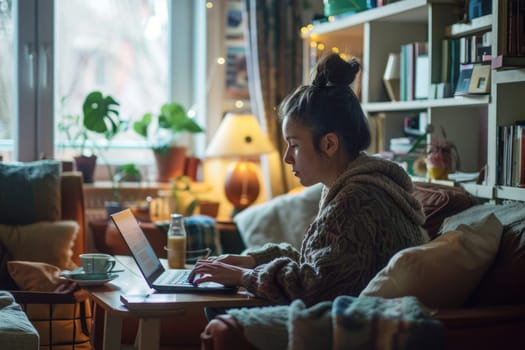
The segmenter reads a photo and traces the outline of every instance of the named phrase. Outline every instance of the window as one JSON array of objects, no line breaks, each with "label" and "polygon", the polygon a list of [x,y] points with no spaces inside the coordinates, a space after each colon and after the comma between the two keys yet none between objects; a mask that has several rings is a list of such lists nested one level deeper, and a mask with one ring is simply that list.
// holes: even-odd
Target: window
[{"label": "window", "polygon": [[[196,117],[203,126],[206,118],[206,100],[196,94],[196,86],[204,86],[206,82],[196,73],[204,61],[196,59],[199,54],[202,58],[202,44],[206,34],[204,22],[206,9],[204,0],[90,0],[0,0],[0,155],[7,160],[31,161],[43,156],[70,160],[76,143],[58,130],[57,125],[63,115],[80,115],[84,98],[90,91],[99,90],[114,97],[120,104],[120,115],[132,122],[147,112],[158,113],[162,104],[172,100],[201,111]],[[134,162],[153,163],[153,158],[144,141],[130,129],[110,142],[111,150],[104,155],[112,164],[122,163],[131,157]]]},{"label": "window", "polygon": [[13,61],[12,56],[7,53],[13,53],[13,31],[12,8],[12,4],[10,0],[0,0],[0,156],[6,160],[12,159],[13,149],[13,108],[12,104],[13,98],[12,80],[11,75],[13,71]]},{"label": "window", "polygon": [[[166,0],[99,0],[95,1],[75,0],[58,0],[55,4],[55,104],[58,108],[55,114],[55,123],[59,123],[64,115],[76,115],[80,114],[85,96],[91,91],[98,90],[105,95],[109,94],[120,103],[120,116],[128,120],[130,124],[147,112],[157,112],[168,99],[168,5]],[[115,150],[111,152],[106,152],[106,156],[121,161],[147,161],[151,159],[149,152],[143,155],[136,149],[145,148],[145,142],[129,127],[127,131],[117,136],[110,144]],[[56,136],[56,148],[55,153],[58,158],[69,158],[77,153],[78,140],[70,140],[65,133],[58,132]],[[104,144],[105,140],[102,135],[94,135],[95,142]],[[133,149],[133,152],[117,151]]]}]

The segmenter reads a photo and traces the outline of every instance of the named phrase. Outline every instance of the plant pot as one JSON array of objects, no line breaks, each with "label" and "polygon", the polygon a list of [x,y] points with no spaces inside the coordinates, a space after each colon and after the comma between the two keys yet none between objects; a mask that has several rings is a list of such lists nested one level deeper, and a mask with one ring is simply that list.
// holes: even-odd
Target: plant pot
[{"label": "plant pot", "polygon": [[154,151],[154,153],[157,169],[157,181],[162,182],[169,182],[169,180],[174,178],[178,176],[184,175],[186,156],[187,147],[181,146],[171,146],[166,152],[162,153],[158,151]]},{"label": "plant pot", "polygon": [[93,155],[91,156],[74,156],[75,168],[76,170],[82,173],[84,183],[94,183],[94,172],[95,172],[97,156]]}]

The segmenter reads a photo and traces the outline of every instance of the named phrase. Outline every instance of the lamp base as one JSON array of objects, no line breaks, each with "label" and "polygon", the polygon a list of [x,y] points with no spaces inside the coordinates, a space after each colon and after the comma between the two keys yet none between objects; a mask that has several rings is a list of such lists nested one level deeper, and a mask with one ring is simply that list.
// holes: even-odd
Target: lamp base
[{"label": "lamp base", "polygon": [[257,198],[259,194],[260,187],[255,166],[252,162],[246,161],[239,161],[231,164],[228,168],[225,181],[225,193],[228,200],[233,204],[235,213],[251,205]]}]

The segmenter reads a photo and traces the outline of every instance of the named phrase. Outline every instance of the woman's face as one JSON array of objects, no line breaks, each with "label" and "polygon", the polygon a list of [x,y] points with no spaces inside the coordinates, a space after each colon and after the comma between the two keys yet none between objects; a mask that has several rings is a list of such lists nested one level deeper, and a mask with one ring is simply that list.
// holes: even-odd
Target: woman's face
[{"label": "woman's face", "polygon": [[285,117],[282,124],[282,132],[287,144],[287,148],[283,158],[284,162],[291,165],[294,176],[298,177],[302,186],[309,186],[323,181],[323,162],[324,157],[315,149],[313,144],[311,130],[301,124],[297,121],[288,117]]}]

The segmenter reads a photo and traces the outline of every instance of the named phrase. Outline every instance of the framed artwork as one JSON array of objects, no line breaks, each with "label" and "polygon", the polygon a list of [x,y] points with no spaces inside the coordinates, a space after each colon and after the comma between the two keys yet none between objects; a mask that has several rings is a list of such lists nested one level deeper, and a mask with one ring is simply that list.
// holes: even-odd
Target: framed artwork
[{"label": "framed artwork", "polygon": [[491,75],[491,65],[486,65],[476,64],[473,69],[469,89],[469,93],[481,94],[490,93],[490,87],[491,83],[490,79]]},{"label": "framed artwork", "polygon": [[231,0],[227,2],[226,9],[227,18],[226,31],[225,29],[227,39],[243,39],[243,23],[242,8],[242,4],[240,0]]},{"label": "framed artwork", "polygon": [[249,99],[249,92],[246,59],[246,53],[244,43],[236,41],[237,42],[227,42],[227,46],[226,51],[227,55],[226,62],[226,78],[225,97],[228,99],[245,100]]},{"label": "framed artwork", "polygon": [[461,64],[460,68],[459,75],[454,94],[456,96],[469,94],[470,83],[472,75],[473,69],[473,64]]}]

